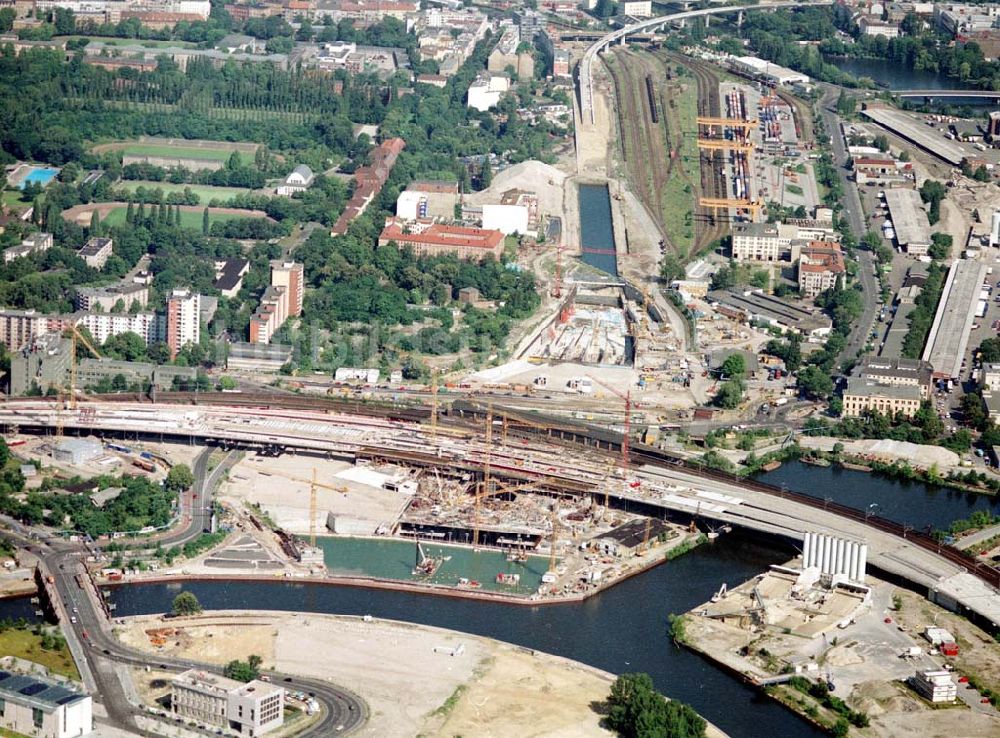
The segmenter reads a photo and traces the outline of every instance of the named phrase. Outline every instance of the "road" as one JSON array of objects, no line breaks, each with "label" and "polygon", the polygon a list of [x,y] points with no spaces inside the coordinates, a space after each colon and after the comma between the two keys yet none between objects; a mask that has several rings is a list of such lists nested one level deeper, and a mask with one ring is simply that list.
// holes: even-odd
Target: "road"
[{"label": "road", "polygon": [[[146,713],[130,702],[117,671],[122,665],[143,667],[149,664],[152,658],[149,654],[123,646],[112,634],[110,625],[93,587],[81,588],[76,579],[77,574],[87,575],[82,561],[87,552],[83,545],[52,538],[37,541],[32,538],[33,530],[4,516],[10,534],[23,546],[39,556],[43,572],[51,575],[60,602],[54,603],[66,638],[88,689],[107,711],[107,721],[113,726],[144,736],[160,735],[138,727],[136,717]],[[317,679],[308,679],[278,672],[265,672],[272,681],[313,695],[322,706],[322,714],[319,720],[297,735],[319,738],[350,733],[366,721],[367,713],[366,704],[353,693]],[[198,501],[186,527],[161,539],[163,545],[178,545],[200,535],[211,516],[213,491],[223,473],[235,463],[239,455],[231,451],[209,474],[208,463],[213,449],[207,448],[196,459],[194,471]],[[156,661],[162,669],[179,672],[192,668],[221,674],[219,667],[194,661],[161,658]],[[70,613],[78,622],[70,623]]]},{"label": "road", "polygon": [[184,494],[191,513],[187,525],[178,530],[165,533],[158,537],[152,537],[152,541],[157,541],[165,547],[183,544],[197,537],[203,532],[210,529],[213,505],[212,494],[222,477],[239,459],[239,452],[228,451],[220,463],[209,472],[208,467],[214,448],[205,448],[196,458],[192,471],[195,480],[191,490]]},{"label": "road", "polygon": [[[847,220],[852,234],[859,244],[867,231],[863,209],[856,184],[849,178],[847,165],[849,160],[846,144],[840,130],[840,120],[834,108],[841,88],[823,84],[824,94],[818,104],[825,127],[830,136],[833,150],[833,156],[844,190],[843,215]],[[874,260],[872,252],[858,248],[856,252],[859,266],[859,274],[863,298],[863,313],[852,329],[840,359],[853,359],[866,345],[879,308],[880,286],[873,272]]]}]

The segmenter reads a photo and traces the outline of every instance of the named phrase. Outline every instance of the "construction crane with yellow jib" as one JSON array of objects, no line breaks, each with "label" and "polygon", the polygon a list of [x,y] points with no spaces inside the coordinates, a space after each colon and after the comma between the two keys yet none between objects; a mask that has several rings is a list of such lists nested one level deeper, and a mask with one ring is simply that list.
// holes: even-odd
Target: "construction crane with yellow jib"
[{"label": "construction crane with yellow jib", "polygon": [[310,547],[316,547],[316,517],[318,509],[317,496],[317,490],[320,488],[339,492],[346,495],[350,491],[348,487],[344,486],[337,486],[324,483],[318,481],[316,468],[314,467],[312,471],[312,478],[308,479],[292,475],[285,475],[289,479],[310,484],[309,533]]}]

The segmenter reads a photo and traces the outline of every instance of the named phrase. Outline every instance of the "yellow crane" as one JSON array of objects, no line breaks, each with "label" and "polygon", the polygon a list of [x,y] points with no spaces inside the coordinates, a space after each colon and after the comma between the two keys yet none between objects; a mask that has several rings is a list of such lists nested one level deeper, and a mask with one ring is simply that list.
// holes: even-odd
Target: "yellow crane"
[{"label": "yellow crane", "polygon": [[310,546],[315,547],[316,543],[316,517],[318,508],[317,501],[317,489],[320,488],[340,492],[345,495],[349,493],[349,488],[345,486],[339,486],[322,483],[317,480],[317,471],[315,466],[312,471],[312,479],[307,479],[292,475],[284,475],[289,479],[310,484],[309,534],[310,538]]},{"label": "yellow crane", "polygon": [[755,129],[759,121],[751,119],[745,120],[719,117],[697,116],[697,125],[728,127],[749,131]]},{"label": "yellow crane", "polygon": [[[87,338],[75,326],[71,326],[64,331],[63,336],[71,339],[69,396],[66,403],[72,411],[77,409],[77,389],[76,385],[77,375],[77,346],[78,342],[83,344],[89,352],[99,359],[104,358]],[[57,412],[56,423],[56,437],[62,437],[64,430],[64,419],[62,415],[62,402]]]},{"label": "yellow crane", "polygon": [[493,425],[492,403],[487,405],[485,437],[486,452],[484,463],[484,478],[475,495],[475,511],[473,537],[473,548],[478,547],[480,531],[479,527],[481,498],[492,495],[490,474]]},{"label": "yellow crane", "polygon": [[705,139],[699,138],[697,144],[700,149],[711,150],[730,150],[750,154],[755,149],[753,142],[739,142],[734,140],[714,139]]},{"label": "yellow crane", "polygon": [[437,439],[438,404],[439,376],[439,370],[433,367],[432,372],[432,383],[431,387],[432,399],[431,424],[431,434],[433,439]]},{"label": "yellow crane", "polygon": [[759,213],[763,207],[763,203],[759,200],[755,201],[747,199],[717,198],[701,197],[698,202],[701,207],[710,208],[714,210],[734,208],[748,210],[752,221],[756,221]]}]

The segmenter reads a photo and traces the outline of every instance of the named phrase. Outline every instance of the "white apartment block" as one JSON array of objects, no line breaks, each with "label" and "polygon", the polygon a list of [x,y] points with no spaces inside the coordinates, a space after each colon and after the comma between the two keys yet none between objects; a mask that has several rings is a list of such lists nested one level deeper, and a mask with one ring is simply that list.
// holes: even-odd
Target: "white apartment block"
[{"label": "white apartment block", "polygon": [[0,727],[27,736],[42,738],[73,738],[93,735],[92,697],[46,678],[16,674],[6,671],[0,671]]},{"label": "white apartment block", "polygon": [[77,327],[86,327],[98,345],[103,344],[108,338],[125,333],[134,333],[142,338],[148,345],[158,340],[157,317],[153,312],[132,314],[92,313],[77,314]]},{"label": "white apartment block", "polygon": [[732,233],[732,258],[737,261],[777,262],[789,254],[792,240],[798,238],[798,227],[781,223],[752,223],[734,227]]},{"label": "white apartment block", "polygon": [[166,328],[166,341],[170,349],[171,358],[175,357],[183,347],[189,344],[198,343],[200,339],[200,318],[201,298],[199,294],[186,289],[174,289],[167,301]]},{"label": "white apartment block", "polygon": [[75,297],[76,306],[79,310],[92,311],[99,309],[110,313],[120,302],[126,311],[132,309],[133,305],[144,307],[149,303],[149,285],[128,281],[109,286],[95,288],[77,287]]},{"label": "white apartment block", "polygon": [[281,726],[283,722],[284,689],[259,680],[243,683],[224,677],[192,669],[175,677],[172,683],[171,710],[175,716],[234,731],[248,738],[256,738]]},{"label": "white apartment block", "polygon": [[979,384],[984,391],[993,392],[1000,390],[1000,363],[984,363],[980,371]]},{"label": "white apartment block", "polygon": [[18,258],[29,256],[35,253],[41,253],[46,251],[52,247],[53,243],[53,238],[52,234],[43,232],[38,232],[25,237],[19,245],[10,247],[4,250],[3,255],[4,259],[4,263],[8,263]]},{"label": "white apartment block", "polygon": [[0,310],[0,342],[10,351],[16,351],[36,337],[50,331],[50,320],[52,316],[40,314],[32,310]]}]

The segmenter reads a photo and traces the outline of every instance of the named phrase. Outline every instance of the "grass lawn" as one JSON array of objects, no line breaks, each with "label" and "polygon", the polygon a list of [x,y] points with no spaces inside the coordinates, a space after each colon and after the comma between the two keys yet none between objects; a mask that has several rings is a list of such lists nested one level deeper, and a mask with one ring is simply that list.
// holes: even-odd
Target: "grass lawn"
[{"label": "grass lawn", "polygon": [[67,647],[59,651],[49,651],[41,649],[41,637],[29,630],[9,629],[0,633],[0,654],[14,656],[38,663],[46,667],[53,673],[63,675],[75,680],[80,681],[80,675]]},{"label": "grass lawn", "polygon": [[4,190],[2,193],[2,202],[4,205],[25,204],[30,204],[30,202],[21,201],[22,191],[18,190]]},{"label": "grass lawn", "polygon": [[[203,216],[202,211],[189,211],[181,210],[181,223],[182,227],[200,230],[202,228]],[[120,225],[124,223],[127,209],[119,207],[112,210],[103,222],[109,225]],[[215,213],[210,211],[210,224],[217,222],[223,222],[245,217],[253,217],[248,213],[245,215],[240,215],[228,213]]]},{"label": "grass lawn", "polygon": [[785,184],[785,188],[786,192],[796,195],[800,196],[804,195],[803,188],[797,185],[793,184]]},{"label": "grass lawn", "polygon": [[31,738],[24,734],[15,732],[11,730],[4,728],[0,728],[0,738]]},{"label": "grass lawn", "polygon": [[[122,148],[123,154],[136,156],[171,157],[226,162],[235,149],[190,147],[156,144],[148,144],[134,143]],[[247,157],[242,152],[240,156]]]},{"label": "grass lawn", "polygon": [[247,189],[194,184],[177,184],[165,182],[141,181],[129,181],[119,183],[118,189],[134,192],[140,186],[150,189],[160,189],[166,194],[177,192],[183,192],[188,188],[200,198],[200,203],[207,205],[213,198],[222,201],[228,200],[234,196],[251,191]]},{"label": "grass lawn", "polygon": [[128,39],[115,37],[93,36],[76,34],[78,35],[60,36],[54,38],[63,39],[67,41],[84,38],[89,41],[102,42],[107,45],[112,46],[138,45],[149,48],[179,47],[184,48],[193,48],[196,44],[179,40],[175,41]]},{"label": "grass lawn", "polygon": [[694,243],[694,230],[691,218],[693,216],[694,196],[693,192],[686,192],[687,183],[678,176],[671,176],[666,182],[662,195],[664,226],[672,241],[677,248],[681,256],[689,254]]}]

